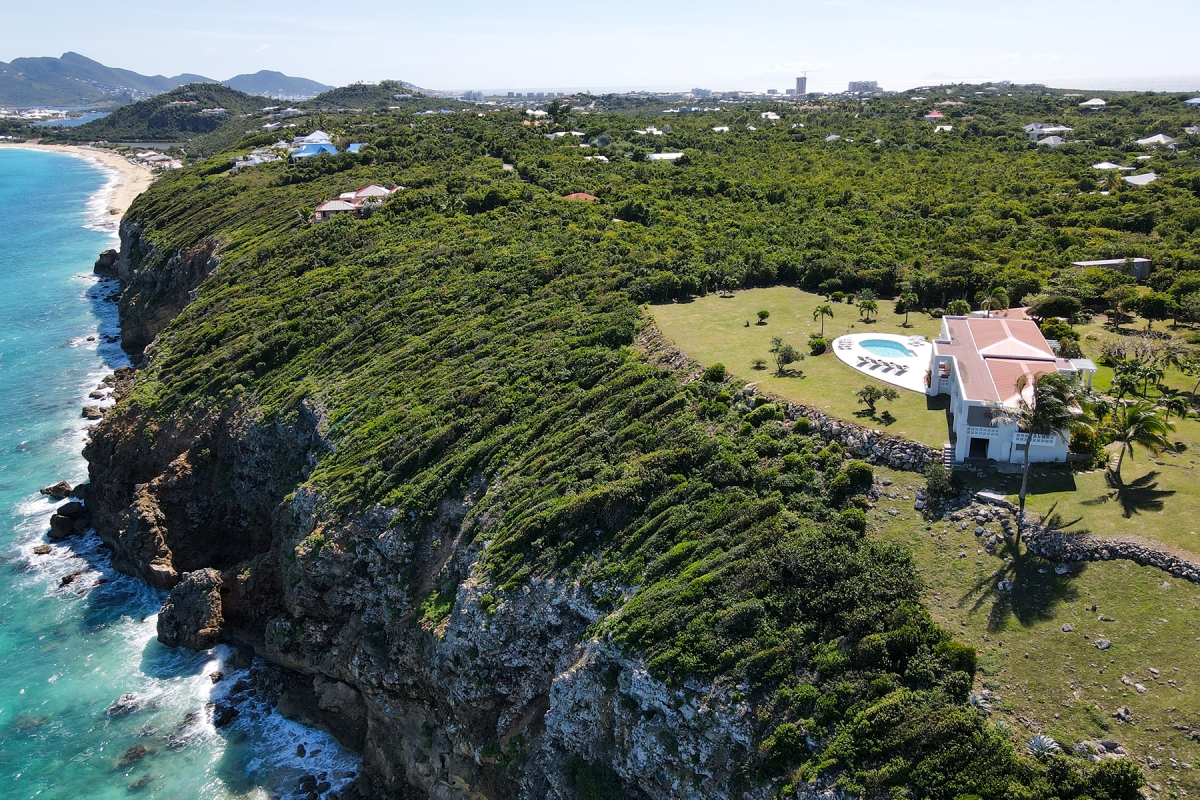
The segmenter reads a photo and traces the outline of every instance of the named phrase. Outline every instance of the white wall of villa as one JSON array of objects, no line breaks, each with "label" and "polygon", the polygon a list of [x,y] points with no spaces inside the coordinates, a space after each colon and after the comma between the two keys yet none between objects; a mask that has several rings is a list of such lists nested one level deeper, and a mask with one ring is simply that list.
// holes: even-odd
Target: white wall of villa
[{"label": "white wall of villa", "polygon": [[[1066,462],[1068,454],[1068,435],[1033,436],[1020,432],[1014,424],[999,419],[1003,410],[1020,408],[1019,378],[1058,372],[1077,375],[1095,367],[1089,363],[1058,358],[1032,321],[997,318],[985,319],[947,316],[943,318],[941,334],[933,343],[927,378],[928,396],[948,395],[950,400],[951,440],[954,462],[981,458],[1010,463],[1023,463],[1028,445],[1030,462]],[[1030,400],[1031,388],[1024,388],[1025,400]]]}]

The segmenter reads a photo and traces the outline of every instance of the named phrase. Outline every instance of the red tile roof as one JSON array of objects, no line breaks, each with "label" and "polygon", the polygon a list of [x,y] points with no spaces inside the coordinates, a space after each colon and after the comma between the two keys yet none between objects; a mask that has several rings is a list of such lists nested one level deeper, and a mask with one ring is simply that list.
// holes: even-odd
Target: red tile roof
[{"label": "red tile roof", "polygon": [[[1016,406],[1018,402],[1017,383],[1022,375],[1028,376],[1029,384],[1036,375],[1057,372],[1056,357],[1034,322],[1025,319],[973,318],[946,318],[945,322],[951,338],[950,342],[934,342],[937,355],[954,356],[965,399]],[[1026,387],[1026,400],[1032,390]]]},{"label": "red tile roof", "polygon": [[592,201],[599,200],[598,197],[590,194],[579,192],[566,195],[563,199],[574,200],[579,200]]}]

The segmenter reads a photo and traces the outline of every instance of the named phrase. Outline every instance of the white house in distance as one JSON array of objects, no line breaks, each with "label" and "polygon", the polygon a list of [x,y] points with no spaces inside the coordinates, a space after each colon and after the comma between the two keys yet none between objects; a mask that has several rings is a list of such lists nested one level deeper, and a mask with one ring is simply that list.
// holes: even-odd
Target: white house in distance
[{"label": "white house in distance", "polygon": [[1102,109],[1108,104],[1102,98],[1092,98],[1092,99],[1079,103],[1080,108],[1097,110]]},{"label": "white house in distance", "polygon": [[[1075,376],[1090,385],[1096,366],[1091,360],[1058,358],[1033,320],[1004,317],[944,316],[939,337],[932,342],[927,391],[928,396],[950,395],[950,441],[946,448],[946,461],[961,463],[968,459],[989,459],[999,462],[1022,463],[1028,445],[1031,462],[1063,462],[1068,458],[1067,435],[1035,436],[1020,432],[1014,424],[1001,421],[996,412],[1005,409],[1019,410],[1022,401],[1031,402],[1033,378],[1045,374],[1062,373]],[[1018,390],[1023,375],[1027,384]]]},{"label": "white house in distance", "polygon": [[1144,281],[1150,276],[1151,260],[1143,257],[1133,257],[1135,258],[1093,260],[1073,262],[1073,266],[1084,268],[1102,268],[1121,271],[1133,276],[1140,281]]},{"label": "white house in distance", "polygon": [[1174,144],[1176,140],[1169,136],[1160,133],[1146,138],[1137,140],[1137,144],[1144,146],[1168,146]]}]

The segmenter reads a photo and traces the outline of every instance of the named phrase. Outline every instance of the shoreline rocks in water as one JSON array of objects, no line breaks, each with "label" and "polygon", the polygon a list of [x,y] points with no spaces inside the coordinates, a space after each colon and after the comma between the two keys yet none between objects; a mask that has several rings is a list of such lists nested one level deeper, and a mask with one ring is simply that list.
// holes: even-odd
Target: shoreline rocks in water
[{"label": "shoreline rocks in water", "polygon": [[65,499],[71,495],[72,487],[67,481],[63,480],[51,486],[44,487],[40,490],[40,494],[50,497],[55,500],[60,500]]},{"label": "shoreline rocks in water", "polygon": [[181,647],[201,651],[209,649],[217,643],[223,623],[221,593],[222,579],[220,573],[214,569],[209,568],[183,574],[179,582],[170,592],[160,611],[157,623],[158,640],[168,647]]},{"label": "shoreline rocks in water", "polygon": [[100,254],[95,263],[93,269],[94,274],[104,278],[118,278],[117,265],[119,258],[119,252],[114,249],[110,249]]}]

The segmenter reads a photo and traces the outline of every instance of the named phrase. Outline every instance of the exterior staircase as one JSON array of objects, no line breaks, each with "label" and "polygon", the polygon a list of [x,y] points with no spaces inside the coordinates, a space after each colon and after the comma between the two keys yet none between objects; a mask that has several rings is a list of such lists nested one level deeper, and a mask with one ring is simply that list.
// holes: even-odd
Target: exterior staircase
[{"label": "exterior staircase", "polygon": [[954,445],[948,442],[943,445],[942,451],[943,457],[943,463],[946,468],[951,470],[955,467],[954,456]]}]

